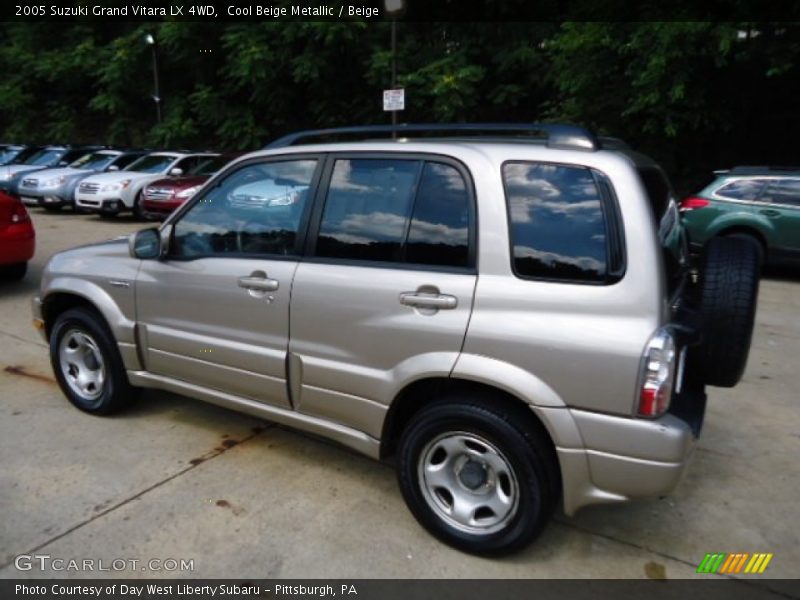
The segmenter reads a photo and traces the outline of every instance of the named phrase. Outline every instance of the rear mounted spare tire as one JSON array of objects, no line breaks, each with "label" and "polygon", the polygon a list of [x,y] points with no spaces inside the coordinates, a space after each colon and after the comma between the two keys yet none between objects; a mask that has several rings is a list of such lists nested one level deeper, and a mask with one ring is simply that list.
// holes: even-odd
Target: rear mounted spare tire
[{"label": "rear mounted spare tire", "polygon": [[761,259],[761,251],[756,240],[741,236],[712,238],[706,245],[703,260],[703,267],[699,275],[699,286],[700,308],[704,323],[703,341],[696,351],[695,357],[706,384],[721,387],[733,387],[738,383],[745,369],[751,342],[758,293]]}]

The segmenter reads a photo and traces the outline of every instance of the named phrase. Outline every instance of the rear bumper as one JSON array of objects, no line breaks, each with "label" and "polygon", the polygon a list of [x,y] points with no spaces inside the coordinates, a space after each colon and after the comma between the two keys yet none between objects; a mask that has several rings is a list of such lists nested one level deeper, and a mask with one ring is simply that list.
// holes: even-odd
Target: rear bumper
[{"label": "rear bumper", "polygon": [[700,430],[705,409],[705,394],[701,388],[682,393],[674,398],[671,411],[657,419],[629,418],[573,409],[567,409],[575,423],[582,442],[581,447],[565,448],[557,447],[564,485],[564,509],[567,514],[572,514],[578,509],[589,504],[623,502],[640,498],[655,497],[667,494],[678,485],[689,464]]},{"label": "rear bumper", "polygon": [[33,256],[35,251],[35,233],[30,223],[25,223],[10,226],[0,231],[0,265],[8,265],[26,262],[30,260]]}]

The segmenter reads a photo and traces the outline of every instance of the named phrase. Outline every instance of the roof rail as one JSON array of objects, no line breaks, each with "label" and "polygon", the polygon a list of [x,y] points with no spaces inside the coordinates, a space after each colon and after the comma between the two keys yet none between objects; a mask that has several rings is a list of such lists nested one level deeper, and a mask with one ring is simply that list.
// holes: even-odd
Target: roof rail
[{"label": "roof rail", "polygon": [[786,166],[764,165],[744,165],[742,166],[736,166],[729,170],[728,169],[728,174],[765,174],[765,172],[792,173],[795,174],[800,170],[800,166]]},{"label": "roof rail", "polygon": [[311,138],[335,135],[353,135],[383,133],[404,136],[408,133],[497,132],[504,132],[521,134],[546,133],[548,147],[555,148],[594,151],[599,149],[601,145],[597,138],[589,131],[579,126],[564,124],[538,123],[470,123],[444,124],[413,124],[356,126],[302,131],[286,135],[268,144],[264,149],[274,149],[294,145],[299,141]]}]

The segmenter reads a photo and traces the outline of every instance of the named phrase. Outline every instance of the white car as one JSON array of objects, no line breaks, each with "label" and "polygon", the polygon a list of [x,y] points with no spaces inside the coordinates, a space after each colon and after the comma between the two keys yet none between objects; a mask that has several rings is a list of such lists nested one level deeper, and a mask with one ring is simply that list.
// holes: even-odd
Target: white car
[{"label": "white car", "polygon": [[179,176],[192,170],[201,162],[218,154],[212,153],[156,152],[147,155],[134,162],[124,170],[93,175],[81,181],[75,193],[75,203],[76,207],[98,213],[105,216],[114,216],[122,212],[131,211],[137,216],[142,217],[141,197],[144,187],[153,182],[166,176]]}]

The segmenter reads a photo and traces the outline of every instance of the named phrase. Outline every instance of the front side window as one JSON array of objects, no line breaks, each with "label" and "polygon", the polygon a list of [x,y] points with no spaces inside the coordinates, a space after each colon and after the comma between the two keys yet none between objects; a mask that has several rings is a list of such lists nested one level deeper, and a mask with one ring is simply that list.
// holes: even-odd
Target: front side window
[{"label": "front side window", "polygon": [[326,199],[316,247],[318,257],[450,267],[467,267],[470,198],[464,178],[455,167],[441,163],[407,159],[348,159],[335,162]]},{"label": "front side window", "polygon": [[752,201],[756,199],[764,185],[764,180],[756,179],[744,179],[731,182],[717,189],[715,193],[720,197],[737,200]]},{"label": "front side window", "polygon": [[177,257],[193,257],[232,254],[241,255],[273,255],[286,256],[298,254],[297,236],[304,208],[309,201],[309,191],[317,165],[315,158],[247,165],[226,176],[220,183],[205,191],[175,225],[171,253]]},{"label": "front side window", "polygon": [[514,271],[519,277],[554,280],[601,282],[607,280],[608,270],[607,257],[608,239],[600,190],[590,168],[526,162],[509,162],[502,167],[508,207]]},{"label": "front side window", "polygon": [[776,179],[769,183],[763,197],[764,201],[776,204],[780,204],[796,206],[800,207],[800,179],[787,179]]}]

